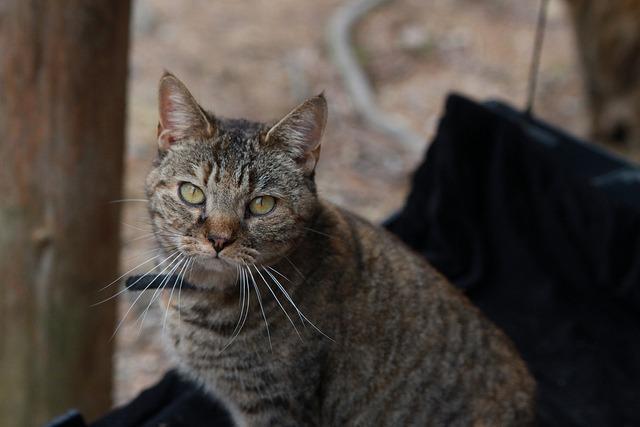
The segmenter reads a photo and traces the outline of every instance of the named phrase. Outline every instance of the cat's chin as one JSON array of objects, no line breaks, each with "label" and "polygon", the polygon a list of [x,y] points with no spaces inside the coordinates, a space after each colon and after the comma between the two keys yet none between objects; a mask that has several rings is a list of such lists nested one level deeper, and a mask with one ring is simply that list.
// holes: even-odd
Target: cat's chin
[{"label": "cat's chin", "polygon": [[235,271],[236,267],[234,266],[236,265],[231,262],[221,258],[209,257],[201,257],[196,261],[201,268],[206,271],[209,272],[223,273],[231,271]]},{"label": "cat's chin", "polygon": [[221,290],[232,286],[236,283],[237,277],[237,273],[236,266],[231,262],[223,259],[210,257],[199,257],[194,260],[193,266],[190,270],[188,281],[195,287],[201,290],[214,289]]}]

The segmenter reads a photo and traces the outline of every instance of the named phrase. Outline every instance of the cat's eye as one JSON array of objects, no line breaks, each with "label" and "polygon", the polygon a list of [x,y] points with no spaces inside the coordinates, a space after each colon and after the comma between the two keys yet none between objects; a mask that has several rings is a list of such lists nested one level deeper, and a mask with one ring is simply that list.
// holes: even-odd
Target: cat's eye
[{"label": "cat's eye", "polygon": [[185,182],[180,185],[179,190],[179,194],[181,199],[185,202],[192,205],[199,205],[203,203],[205,199],[204,192],[199,188],[191,183]]},{"label": "cat's eye", "polygon": [[266,195],[264,196],[260,196],[255,198],[249,203],[248,208],[251,214],[258,216],[265,215],[269,213],[274,209],[276,202],[275,198],[271,196]]}]

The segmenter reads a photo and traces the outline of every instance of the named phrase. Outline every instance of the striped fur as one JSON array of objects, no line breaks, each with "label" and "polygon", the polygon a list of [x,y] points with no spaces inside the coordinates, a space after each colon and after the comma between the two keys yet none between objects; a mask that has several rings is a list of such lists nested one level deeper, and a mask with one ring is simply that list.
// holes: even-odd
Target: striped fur
[{"label": "striped fur", "polygon": [[[194,266],[187,279],[200,289],[181,292],[180,300],[163,295],[162,308],[168,310],[167,335],[181,370],[227,404],[238,426],[359,426],[442,425],[463,426],[529,425],[533,418],[534,382],[509,340],[424,260],[384,230],[317,198],[311,164],[299,158],[320,149],[312,140],[322,134],[324,97],[317,97],[298,107],[297,120],[308,120],[289,141],[282,130],[259,124],[208,116],[216,131],[212,138],[186,137],[163,148],[146,181],[150,212],[160,246],[169,254],[179,248]],[[186,180],[205,189],[207,203],[200,207],[188,206],[177,197],[178,184]],[[263,193],[277,197],[276,209],[263,217],[246,217],[245,208],[250,199]],[[206,235],[212,232],[233,235],[233,242],[214,259]],[[265,136],[271,131],[281,135],[276,142]],[[285,144],[298,143],[297,151]]]}]

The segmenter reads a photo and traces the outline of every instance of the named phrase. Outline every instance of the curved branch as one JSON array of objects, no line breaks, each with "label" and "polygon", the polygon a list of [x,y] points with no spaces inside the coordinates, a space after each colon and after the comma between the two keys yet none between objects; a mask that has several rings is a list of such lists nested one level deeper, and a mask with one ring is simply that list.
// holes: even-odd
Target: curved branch
[{"label": "curved branch", "polygon": [[344,81],[358,114],[362,117],[369,126],[394,138],[409,152],[416,153],[424,146],[425,137],[415,133],[403,124],[392,119],[384,112],[379,109],[375,101],[375,96],[371,85],[368,79],[357,60],[351,42],[351,35],[354,25],[359,21],[369,12],[389,0],[351,0],[342,5],[331,17],[328,24],[326,36],[333,60]]}]

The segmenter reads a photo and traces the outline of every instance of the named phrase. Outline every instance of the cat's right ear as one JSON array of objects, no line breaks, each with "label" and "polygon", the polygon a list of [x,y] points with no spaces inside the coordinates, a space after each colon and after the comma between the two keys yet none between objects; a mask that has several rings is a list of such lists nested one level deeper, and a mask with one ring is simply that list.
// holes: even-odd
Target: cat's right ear
[{"label": "cat's right ear", "polygon": [[212,137],[215,132],[215,125],[199,105],[186,87],[179,79],[169,72],[165,71],[160,81],[159,90],[159,106],[158,143],[161,151],[166,151],[175,143],[190,137]]}]

